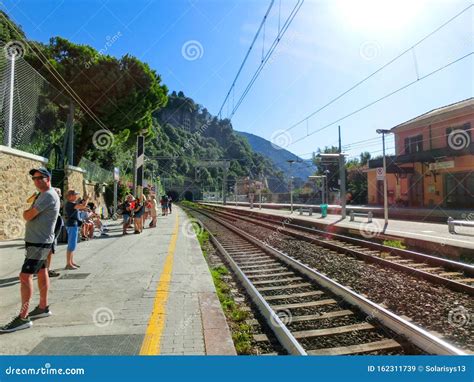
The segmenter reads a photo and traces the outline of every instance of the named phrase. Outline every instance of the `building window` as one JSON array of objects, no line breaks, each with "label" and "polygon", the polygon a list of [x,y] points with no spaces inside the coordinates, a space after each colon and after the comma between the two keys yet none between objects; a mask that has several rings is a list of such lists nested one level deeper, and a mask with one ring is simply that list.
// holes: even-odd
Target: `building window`
[{"label": "building window", "polygon": [[423,151],[423,135],[417,135],[417,136],[405,138],[405,154],[411,154],[421,152]]}]

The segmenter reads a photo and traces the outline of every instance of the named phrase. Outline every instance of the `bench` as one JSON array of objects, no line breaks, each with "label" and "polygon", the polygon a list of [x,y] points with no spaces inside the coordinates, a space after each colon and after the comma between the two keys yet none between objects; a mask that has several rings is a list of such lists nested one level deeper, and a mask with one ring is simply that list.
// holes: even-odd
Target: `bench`
[{"label": "bench", "polygon": [[448,223],[448,227],[449,233],[453,234],[457,233],[455,231],[455,226],[459,226],[472,227],[474,228],[474,221],[466,220],[455,220],[451,217],[449,217],[447,223]]},{"label": "bench", "polygon": [[360,213],[362,212],[355,213],[352,209],[349,214],[350,216],[350,221],[355,221],[355,217],[363,217],[368,219],[368,223],[372,223],[373,214],[371,210],[367,213]]},{"label": "bench", "polygon": [[309,216],[312,216],[313,211],[311,207],[310,209],[309,207],[307,208],[299,208],[299,215],[303,215],[305,212],[309,214]]}]

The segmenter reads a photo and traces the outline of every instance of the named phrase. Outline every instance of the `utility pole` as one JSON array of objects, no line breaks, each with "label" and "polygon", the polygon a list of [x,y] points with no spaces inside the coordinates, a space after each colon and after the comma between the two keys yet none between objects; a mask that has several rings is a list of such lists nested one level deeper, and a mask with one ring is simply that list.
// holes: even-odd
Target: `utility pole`
[{"label": "utility pole", "polygon": [[15,70],[15,66],[16,56],[15,52],[11,52],[10,59],[10,86],[9,103],[8,120],[8,124],[6,138],[6,145],[11,148],[12,144],[13,117],[13,106],[14,86]]},{"label": "utility pole", "polygon": [[67,128],[68,136],[67,153],[68,161],[70,165],[74,166],[75,162],[74,161],[74,120],[75,106],[72,100],[73,99],[70,99],[69,108],[69,113],[67,119]]},{"label": "utility pole", "polygon": [[119,169],[118,167],[114,167],[114,188],[113,207],[113,214],[115,214],[117,213],[118,203],[118,189],[119,173]]},{"label": "utility pole", "polygon": [[346,193],[345,170],[345,158],[346,154],[341,153],[323,154],[321,153],[317,156],[324,159],[337,159],[339,163],[340,188],[340,192],[341,214],[341,218],[344,219],[346,218]]},{"label": "utility pole", "polygon": [[327,176],[325,175],[317,175],[313,176],[310,176],[307,178],[312,179],[321,179],[322,181],[321,189],[322,195],[321,195],[322,197],[321,204],[325,204],[325,196],[326,180]]},{"label": "utility pole", "polygon": [[143,188],[144,163],[144,148],[145,140],[144,136],[141,134],[137,136],[137,147],[135,163],[136,172],[136,177],[135,192],[136,196],[140,197],[142,196]]},{"label": "utility pole", "polygon": [[378,134],[382,134],[383,154],[383,161],[384,177],[383,181],[384,191],[384,221],[385,227],[388,223],[388,201],[387,180],[387,168],[386,163],[385,142],[385,134],[390,134],[391,132],[390,130],[382,129],[378,129],[376,131]]},{"label": "utility pole", "polygon": [[237,194],[238,189],[237,182],[237,178],[236,181],[234,185],[234,192],[235,206],[239,205],[238,204],[237,201],[238,203]]},{"label": "utility pole", "polygon": [[286,161],[290,164],[290,212],[292,215],[293,211],[293,181],[292,170],[292,166],[295,161],[296,160],[290,159]]},{"label": "utility pole", "polygon": [[339,153],[342,153],[341,136],[341,133],[340,124],[338,127],[338,143]]},{"label": "utility pole", "polygon": [[343,154],[339,152],[339,161],[340,183],[340,190],[341,212],[341,218],[344,219],[346,218],[346,187],[345,162],[345,158]]},{"label": "utility pole", "polygon": [[226,205],[226,199],[227,183],[227,174],[228,166],[224,165],[223,168],[223,182],[222,186],[223,198],[223,205]]}]

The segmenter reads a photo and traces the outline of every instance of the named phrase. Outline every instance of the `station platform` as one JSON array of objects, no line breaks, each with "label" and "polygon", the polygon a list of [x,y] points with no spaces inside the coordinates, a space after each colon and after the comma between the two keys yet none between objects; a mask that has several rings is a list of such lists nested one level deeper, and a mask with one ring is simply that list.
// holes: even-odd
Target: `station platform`
[{"label": "station platform", "polygon": [[[52,259],[52,268],[62,275],[52,279],[49,300],[52,316],[34,320],[32,328],[1,335],[0,354],[63,355],[200,355],[209,354],[234,355],[235,351],[229,329],[214,287],[211,275],[199,244],[186,215],[178,206],[174,206],[172,214],[164,217],[159,216],[156,229],[145,228],[142,234],[122,236],[121,222],[111,222],[109,236],[79,243],[74,261],[82,267],[73,271],[64,271],[66,246],[61,244]],[[23,241],[0,241],[0,325],[5,324],[18,313],[20,302],[20,288],[18,277],[24,257]],[[36,280],[31,310],[37,305],[39,297]]]},{"label": "station platform", "polygon": [[257,214],[273,215],[305,222],[310,222],[318,228],[336,233],[356,235],[366,239],[392,240],[399,239],[410,247],[426,251],[430,254],[446,256],[454,258],[466,256],[474,262],[474,230],[470,227],[456,227],[456,234],[450,234],[446,223],[442,224],[426,222],[418,222],[409,220],[401,220],[389,219],[388,225],[384,228],[384,219],[373,218],[373,223],[367,223],[367,218],[356,216],[355,221],[351,222],[348,215],[343,221],[340,215],[329,214],[324,219],[319,212],[314,212],[312,216],[300,215],[297,209],[292,213],[288,210],[283,209],[265,208],[260,209],[257,202],[251,210],[249,206],[236,206],[229,202],[226,206],[216,203],[201,203],[206,205],[248,211]]}]

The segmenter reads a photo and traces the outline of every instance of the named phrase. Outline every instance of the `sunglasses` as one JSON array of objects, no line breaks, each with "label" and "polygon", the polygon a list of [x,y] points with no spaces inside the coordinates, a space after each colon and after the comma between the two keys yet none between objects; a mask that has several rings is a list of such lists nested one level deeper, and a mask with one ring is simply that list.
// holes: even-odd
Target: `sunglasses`
[{"label": "sunglasses", "polygon": [[47,177],[43,176],[33,176],[32,179],[33,181],[43,179]]}]

